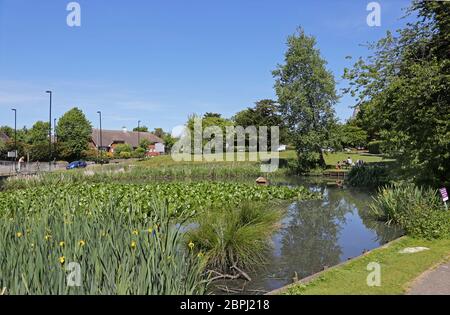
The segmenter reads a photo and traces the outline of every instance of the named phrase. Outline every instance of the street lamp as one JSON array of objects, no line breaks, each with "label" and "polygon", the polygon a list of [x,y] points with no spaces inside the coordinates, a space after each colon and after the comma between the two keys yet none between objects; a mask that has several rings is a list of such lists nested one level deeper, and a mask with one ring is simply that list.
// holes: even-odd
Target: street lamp
[{"label": "street lamp", "polygon": [[15,170],[17,171],[16,161],[17,159],[17,125],[17,109],[12,108],[14,109],[11,110],[14,111],[14,144],[15,154],[14,158]]},{"label": "street lamp", "polygon": [[47,94],[49,94],[49,171],[51,170],[52,152],[52,91],[46,91]]},{"label": "street lamp", "polygon": [[138,142],[137,147],[141,146],[140,145],[140,125],[141,121],[139,119],[138,124]]},{"label": "street lamp", "polygon": [[103,163],[103,151],[102,134],[102,113],[101,111],[97,111],[97,114],[99,114],[100,130],[100,149],[101,159],[101,163]]}]

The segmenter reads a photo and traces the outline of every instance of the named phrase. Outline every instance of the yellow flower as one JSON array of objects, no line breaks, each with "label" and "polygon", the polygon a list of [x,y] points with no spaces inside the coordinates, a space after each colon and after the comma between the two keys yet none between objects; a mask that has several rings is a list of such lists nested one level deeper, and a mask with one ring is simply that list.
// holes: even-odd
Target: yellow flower
[{"label": "yellow flower", "polygon": [[80,245],[78,246],[84,247],[86,243],[84,240],[80,240],[78,244]]},{"label": "yellow flower", "polygon": [[132,241],[131,244],[131,248],[134,249],[138,246],[137,245],[136,241]]},{"label": "yellow flower", "polygon": [[148,229],[149,234],[152,234],[153,233],[153,229],[151,228]]},{"label": "yellow flower", "polygon": [[65,242],[63,241],[62,240],[59,244],[60,247],[64,247],[65,246]]},{"label": "yellow flower", "polygon": [[65,262],[65,257],[63,256],[62,255],[59,259],[60,264],[64,264]]},{"label": "yellow flower", "polygon": [[104,231],[102,231],[100,235],[102,236],[100,237],[106,237],[107,233]]},{"label": "yellow flower", "polygon": [[188,247],[192,250],[195,246],[195,244],[191,241],[188,245]]},{"label": "yellow flower", "polygon": [[132,231],[133,236],[134,235],[138,235],[139,233],[139,231],[135,229],[135,230]]},{"label": "yellow flower", "polygon": [[16,235],[19,239],[20,238],[24,235],[20,232],[17,232]]},{"label": "yellow flower", "polygon": [[197,258],[203,258],[204,256],[205,255],[201,252],[199,252],[197,256],[199,257]]},{"label": "yellow flower", "polygon": [[48,241],[52,239],[52,236],[48,234],[46,235],[45,236],[45,240]]}]

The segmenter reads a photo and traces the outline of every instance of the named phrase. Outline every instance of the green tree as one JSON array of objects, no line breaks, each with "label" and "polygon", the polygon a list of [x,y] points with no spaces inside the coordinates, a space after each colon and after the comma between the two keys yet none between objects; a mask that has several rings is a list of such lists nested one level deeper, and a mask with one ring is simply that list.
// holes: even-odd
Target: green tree
[{"label": "green tree", "polygon": [[48,143],[49,139],[48,140],[49,130],[49,123],[47,122],[37,121],[33,126],[32,128],[28,130],[27,137],[27,143],[34,145],[37,144]]},{"label": "green tree", "polygon": [[91,136],[92,130],[92,125],[86,118],[83,112],[79,109],[75,107],[67,112],[59,119],[57,127],[58,142],[60,142],[62,158],[69,159],[78,159],[82,157],[83,151],[87,150]]},{"label": "green tree", "polygon": [[420,183],[436,186],[449,184],[450,164],[450,64],[449,56],[450,46],[450,2],[414,1],[409,11],[418,13],[419,17],[417,22],[409,24],[395,35],[388,33],[385,38],[370,46],[373,51],[373,55],[366,59],[359,59],[351,70],[347,69],[344,76],[351,83],[346,91],[357,97],[360,110],[358,117],[361,127],[366,128],[370,136],[374,135],[383,141],[383,151],[397,160],[399,174],[406,178],[411,178]]},{"label": "green tree", "polygon": [[280,110],[298,155],[298,166],[300,172],[305,172],[318,166],[325,166],[321,150],[330,144],[335,123],[333,107],[338,99],[335,87],[335,81],[331,72],[326,69],[326,62],[320,55],[319,50],[315,48],[316,42],[315,38],[306,35],[300,27],[296,33],[289,37],[287,43],[288,49],[285,55],[284,64],[280,64],[273,74],[276,79],[275,88],[278,97]]},{"label": "green tree", "polygon": [[161,128],[155,128],[153,132],[154,135],[162,139],[163,139],[163,138],[165,134],[164,130]]},{"label": "green tree", "polygon": [[148,127],[144,126],[139,126],[141,127],[136,127],[132,130],[135,132],[139,131],[140,132],[148,132],[149,128],[148,130]]},{"label": "green tree", "polygon": [[366,147],[368,143],[368,135],[366,131],[350,122],[340,126],[340,139],[342,146],[347,147]]},{"label": "green tree", "polygon": [[139,147],[144,148],[142,149],[147,150],[149,146],[149,145],[153,144],[148,139],[144,138],[145,139],[141,139],[139,145]]}]

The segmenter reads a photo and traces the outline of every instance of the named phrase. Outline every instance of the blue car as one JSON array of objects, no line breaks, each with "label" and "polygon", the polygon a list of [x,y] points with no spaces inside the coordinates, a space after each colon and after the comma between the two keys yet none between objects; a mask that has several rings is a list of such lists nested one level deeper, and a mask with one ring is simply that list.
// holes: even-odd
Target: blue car
[{"label": "blue car", "polygon": [[65,168],[68,170],[70,170],[80,168],[85,168],[87,167],[87,163],[84,161],[76,161],[71,163]]}]

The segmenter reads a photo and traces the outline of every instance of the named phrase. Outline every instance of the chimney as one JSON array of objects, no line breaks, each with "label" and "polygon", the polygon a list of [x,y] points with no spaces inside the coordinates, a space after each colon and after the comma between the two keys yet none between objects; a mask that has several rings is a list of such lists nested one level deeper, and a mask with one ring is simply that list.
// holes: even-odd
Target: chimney
[{"label": "chimney", "polygon": [[123,133],[127,133],[127,128],[126,127],[122,127],[122,129]]}]

